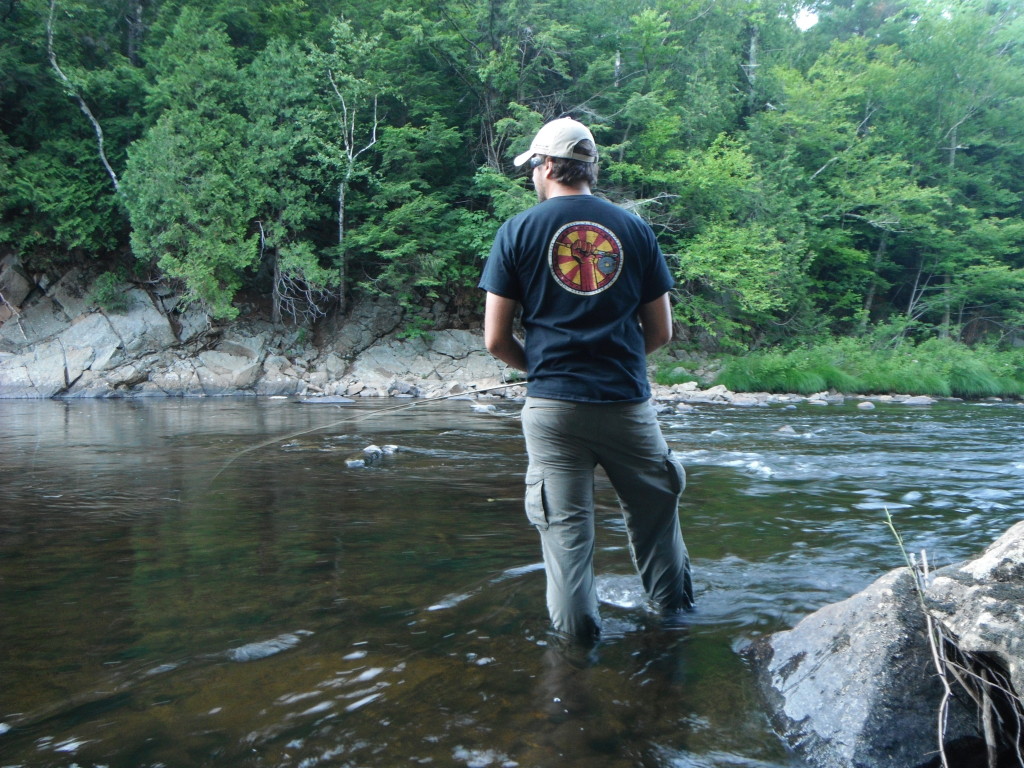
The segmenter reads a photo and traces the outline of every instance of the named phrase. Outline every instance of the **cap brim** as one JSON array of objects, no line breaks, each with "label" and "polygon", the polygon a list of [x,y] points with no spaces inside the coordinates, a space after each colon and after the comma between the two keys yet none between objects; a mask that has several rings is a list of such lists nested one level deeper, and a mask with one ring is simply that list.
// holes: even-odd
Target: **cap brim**
[{"label": "cap brim", "polygon": [[513,163],[515,167],[519,167],[526,163],[535,153],[532,149],[531,149],[519,155],[514,159]]}]

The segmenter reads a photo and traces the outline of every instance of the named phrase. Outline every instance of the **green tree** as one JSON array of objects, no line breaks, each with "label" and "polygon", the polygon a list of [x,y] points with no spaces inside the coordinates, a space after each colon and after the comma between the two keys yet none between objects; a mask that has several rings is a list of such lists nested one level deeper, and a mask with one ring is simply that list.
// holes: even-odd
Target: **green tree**
[{"label": "green tree", "polygon": [[122,185],[132,225],[131,244],[136,257],[184,285],[186,301],[201,303],[215,318],[234,318],[239,312],[232,302],[243,283],[244,272],[256,263],[258,238],[249,227],[256,213],[255,177],[252,154],[244,144],[248,123],[237,110],[241,97],[233,53],[222,25],[210,25],[204,17],[186,8],[153,64],[159,75],[150,94],[149,105],[160,113],[156,122],[132,148]]},{"label": "green tree", "polygon": [[678,174],[679,207],[691,236],[684,231],[682,238],[662,238],[676,250],[676,271],[680,281],[675,315],[685,323],[706,329],[721,345],[733,347],[774,342],[791,332],[786,330],[802,309],[802,301],[806,291],[806,247],[797,214],[789,209],[758,171],[747,146],[722,137],[705,152],[694,153]]},{"label": "green tree", "polygon": [[442,296],[464,303],[472,300],[479,271],[479,261],[489,248],[498,223],[484,212],[471,210],[458,204],[459,186],[437,188],[436,181],[451,173],[446,167],[447,160],[461,149],[463,138],[458,129],[446,125],[443,116],[436,116],[421,126],[408,125],[383,129],[379,146],[380,164],[370,183],[369,219],[352,233],[353,251],[358,253],[368,276],[361,286],[370,292],[394,296],[415,314],[424,303],[432,303]]},{"label": "green tree", "polygon": [[276,319],[311,320],[362,291],[396,295],[409,311],[406,320],[427,328],[429,307],[475,311],[478,266],[499,221],[533,203],[533,191],[508,165],[544,121],[568,112],[591,125],[603,153],[598,193],[644,217],[653,225],[679,279],[676,313],[706,345],[761,346],[825,333],[870,334],[875,324],[893,339],[942,335],[971,341],[1022,332],[1020,269],[1024,269],[1024,14],[1015,0],[957,0],[940,6],[921,0],[832,0],[813,3],[819,23],[800,33],[790,0],[570,0],[460,1],[354,0],[343,18],[328,0],[211,0],[17,0],[0,11],[0,241],[36,269],[78,262],[115,272],[129,245],[139,264],[184,286],[187,296],[226,318],[243,286],[271,297]]},{"label": "green tree", "polygon": [[0,242],[12,243],[41,268],[57,263],[111,257],[127,239],[127,221],[116,197],[116,183],[123,167],[125,147],[138,135],[143,80],[140,74],[120,52],[124,33],[119,24],[120,3],[47,2],[31,0],[9,6],[0,29],[0,142],[4,148],[4,193],[0,198]]},{"label": "green tree", "polygon": [[339,289],[338,271],[331,266],[320,232],[331,217],[330,207],[321,192],[327,181],[325,170],[316,160],[318,146],[309,115],[316,98],[316,73],[308,54],[295,44],[275,39],[259,54],[246,71],[242,85],[249,120],[247,142],[253,168],[254,207],[262,261],[270,273],[273,321],[280,323],[286,314],[294,321],[313,320],[324,315]]}]

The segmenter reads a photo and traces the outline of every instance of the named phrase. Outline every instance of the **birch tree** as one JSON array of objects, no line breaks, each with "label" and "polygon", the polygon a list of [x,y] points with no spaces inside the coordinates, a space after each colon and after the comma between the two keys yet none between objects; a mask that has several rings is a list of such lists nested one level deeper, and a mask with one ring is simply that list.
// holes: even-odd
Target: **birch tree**
[{"label": "birch tree", "polygon": [[77,87],[59,65],[54,45],[55,16],[57,8],[57,0],[51,0],[46,28],[47,48],[47,55],[51,67],[63,85],[67,93],[78,104],[79,108],[90,124],[95,134],[99,158],[103,167],[110,179],[116,194],[119,190],[119,180],[107,157],[104,144],[104,133],[101,125]]},{"label": "birch tree", "polygon": [[311,58],[316,69],[322,105],[316,112],[319,151],[317,161],[331,171],[332,182],[336,191],[337,277],[339,311],[345,312],[349,287],[349,259],[347,238],[349,197],[353,184],[361,174],[368,155],[378,142],[378,133],[381,125],[380,100],[384,88],[373,79],[375,52],[380,40],[354,31],[351,25],[342,18],[332,24],[330,41],[325,48],[312,47]]}]

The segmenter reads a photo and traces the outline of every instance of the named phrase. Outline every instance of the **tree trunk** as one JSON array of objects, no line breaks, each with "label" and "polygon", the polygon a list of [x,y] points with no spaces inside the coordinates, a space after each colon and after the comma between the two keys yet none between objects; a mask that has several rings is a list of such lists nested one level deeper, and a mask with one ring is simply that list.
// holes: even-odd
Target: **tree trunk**
[{"label": "tree trunk", "polygon": [[345,251],[345,210],[347,186],[351,175],[351,165],[350,165],[343,180],[339,183],[338,192],[338,215],[337,219],[338,231],[338,270],[339,286],[338,290],[339,314],[343,315],[346,310],[347,274],[347,257]]},{"label": "tree trunk", "polygon": [[922,285],[922,278],[925,266],[923,258],[919,264],[911,290],[905,315],[908,321],[916,321],[923,313],[920,306],[928,289],[928,284],[930,281],[930,276],[925,278]]},{"label": "tree trunk", "polygon": [[887,233],[883,231],[877,248],[875,254],[872,266],[872,277],[864,303],[864,315],[860,327],[860,332],[864,333],[867,328],[875,297],[878,281],[878,273],[881,267],[887,248]]},{"label": "tree trunk", "polygon": [[282,321],[282,303],[281,276],[279,260],[275,252],[273,269],[272,306],[272,321],[274,325],[281,325]]},{"label": "tree trunk", "polygon": [[[283,293],[281,289],[281,275],[278,256],[276,248],[273,253],[272,288],[272,322],[276,325],[280,325],[282,318],[282,309]],[[259,245],[260,251],[259,260],[262,264],[266,257],[266,233],[262,221],[257,221],[256,225],[259,232]]]},{"label": "tree trunk", "polygon": [[752,115],[755,110],[755,102],[756,98],[755,85],[757,77],[758,57],[759,28],[755,25],[751,27],[748,49],[748,60],[745,66],[743,67],[748,81],[747,104],[748,114]]},{"label": "tree trunk", "polygon": [[943,315],[943,319],[939,330],[941,338],[949,338],[951,327],[951,303],[950,299],[951,279],[951,275],[944,275],[943,284],[944,306]]},{"label": "tree trunk", "polygon": [[143,0],[135,0],[131,4],[131,14],[128,18],[127,57],[132,65],[139,68],[142,64],[139,56],[139,52],[144,31],[143,12]]},{"label": "tree trunk", "polygon": [[48,57],[51,67],[63,84],[68,95],[72,97],[78,104],[80,109],[92,126],[97,140],[99,158],[112,182],[116,194],[120,192],[119,181],[117,176],[106,156],[104,146],[104,136],[101,125],[82,96],[78,92],[73,83],[59,66],[53,44],[54,32],[54,17],[56,9],[56,0],[51,0],[46,28]]}]

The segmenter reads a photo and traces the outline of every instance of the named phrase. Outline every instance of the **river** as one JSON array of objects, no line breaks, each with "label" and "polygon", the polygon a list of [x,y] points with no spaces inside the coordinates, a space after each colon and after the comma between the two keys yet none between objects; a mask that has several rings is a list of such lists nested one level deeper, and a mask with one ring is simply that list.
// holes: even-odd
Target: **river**
[{"label": "river", "polygon": [[[777,768],[801,765],[773,736],[740,649],[763,634],[785,629],[820,606],[846,598],[902,562],[884,517],[887,509],[912,550],[924,548],[937,566],[973,556],[1024,515],[1024,455],[1020,448],[1021,406],[1001,403],[942,403],[928,407],[883,404],[867,412],[848,405],[751,408],[707,406],[661,418],[666,437],[687,466],[688,482],[679,513],[693,562],[698,609],[686,626],[666,629],[644,608],[610,485],[598,477],[598,572],[606,634],[589,654],[558,648],[548,635],[538,543],[521,510],[524,457],[516,403],[495,400],[492,413],[456,399],[383,412],[402,400],[309,406],[282,399],[224,399],[0,402],[0,766],[83,768],[389,766],[653,768]],[[397,448],[366,467],[348,464],[368,444]]]}]

